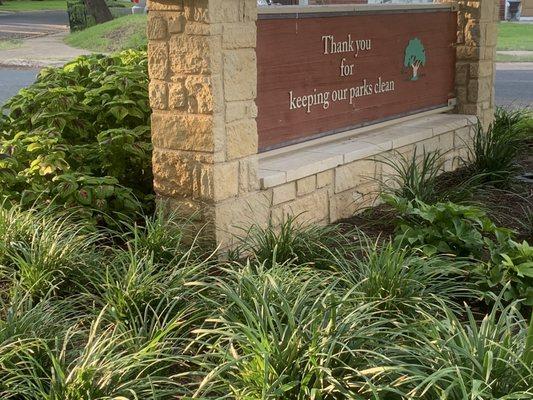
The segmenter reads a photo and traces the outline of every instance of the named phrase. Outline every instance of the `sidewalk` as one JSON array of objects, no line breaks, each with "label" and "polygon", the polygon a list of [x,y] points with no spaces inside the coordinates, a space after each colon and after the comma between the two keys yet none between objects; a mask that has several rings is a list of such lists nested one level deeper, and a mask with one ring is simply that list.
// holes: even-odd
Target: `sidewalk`
[{"label": "sidewalk", "polygon": [[92,53],[89,51],[70,47],[63,42],[63,38],[67,35],[67,31],[59,33],[25,40],[21,46],[13,49],[3,50],[0,51],[0,66],[7,67],[7,66],[18,67],[31,67],[38,68],[50,66],[60,66],[64,64],[68,61],[78,56]]},{"label": "sidewalk", "polygon": [[497,62],[496,65],[496,70],[501,70],[532,71],[533,69],[533,62]]}]

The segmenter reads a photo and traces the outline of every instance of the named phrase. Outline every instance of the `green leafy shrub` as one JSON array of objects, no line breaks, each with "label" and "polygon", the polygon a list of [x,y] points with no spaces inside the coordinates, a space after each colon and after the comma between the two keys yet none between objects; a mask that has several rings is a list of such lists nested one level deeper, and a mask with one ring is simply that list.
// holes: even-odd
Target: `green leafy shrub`
[{"label": "green leafy shrub", "polygon": [[451,202],[439,203],[429,205],[417,199],[410,201],[403,198],[392,196],[384,196],[385,201],[396,209],[399,214],[396,222],[397,226],[395,241],[399,244],[406,244],[412,247],[420,248],[426,255],[430,256],[438,253],[445,254],[451,254],[463,257],[481,258],[487,243],[487,239],[493,236],[499,241],[503,240],[510,235],[510,231],[496,227],[484,211],[476,207],[460,205]]},{"label": "green leafy shrub", "polygon": [[62,205],[79,207],[87,217],[97,222],[108,222],[133,216],[142,210],[141,201],[146,211],[152,208],[151,142],[150,138],[147,65],[146,52],[129,50],[112,56],[93,55],[80,57],[61,68],[43,70],[34,84],[22,90],[3,107],[8,114],[0,118],[0,195],[16,202],[21,201],[24,206],[54,202]]},{"label": "green leafy shrub", "polygon": [[512,240],[508,240],[500,244],[495,244],[490,247],[491,257],[490,261],[479,266],[480,284],[498,291],[504,290],[503,299],[507,301],[523,300],[525,305],[533,306],[533,246],[529,245],[526,241],[519,243]]}]

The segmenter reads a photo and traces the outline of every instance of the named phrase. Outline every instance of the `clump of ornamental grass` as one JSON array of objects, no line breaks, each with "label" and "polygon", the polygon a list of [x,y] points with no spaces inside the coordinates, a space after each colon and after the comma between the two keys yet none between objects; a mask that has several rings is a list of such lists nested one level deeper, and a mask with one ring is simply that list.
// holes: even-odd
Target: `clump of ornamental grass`
[{"label": "clump of ornamental grass", "polygon": [[497,301],[495,306],[481,321],[476,319],[469,307],[465,307],[466,321],[462,321],[444,304],[440,303],[441,312],[436,314],[421,309],[419,317],[424,323],[418,324],[414,330],[405,325],[403,334],[407,340],[406,344],[393,343],[387,353],[397,366],[403,370],[390,385],[399,388],[404,394],[402,398],[461,400],[467,398],[490,399],[524,399],[533,397],[533,371],[531,353],[531,343],[527,345],[527,323],[517,310],[516,303],[504,307]]},{"label": "clump of ornamental grass", "polygon": [[436,201],[439,195],[438,192],[437,178],[443,170],[444,160],[439,152],[425,152],[418,154],[416,147],[413,153],[410,157],[401,153],[396,153],[396,157],[389,159],[385,159],[379,160],[392,171],[382,183],[384,193],[392,194],[410,200],[417,198],[429,202]]},{"label": "clump of ornamental grass", "polygon": [[457,180],[451,189],[441,175],[444,171],[445,157],[437,151],[418,153],[416,148],[410,157],[398,152],[395,158],[379,160],[392,170],[381,184],[383,195],[403,198],[410,201],[419,200],[429,204],[433,204],[442,201],[454,201],[461,202],[470,199],[475,192],[480,188],[480,177],[474,174]]},{"label": "clump of ornamental grass", "polygon": [[237,259],[247,255],[266,265],[273,265],[293,261],[295,265],[309,264],[319,268],[328,268],[332,258],[332,249],[341,254],[347,254],[353,247],[353,238],[357,234],[353,230],[347,232],[343,230],[341,225],[322,225],[305,223],[304,215],[294,216],[288,214],[278,227],[270,223],[266,228],[255,225],[251,227],[240,241],[236,254],[232,257]]},{"label": "clump of ornamental grass", "polygon": [[390,241],[371,240],[362,235],[360,251],[351,257],[338,257],[333,268],[338,274],[343,285],[365,301],[379,301],[381,306],[403,312],[411,312],[414,305],[423,305],[431,308],[437,297],[451,306],[456,306],[454,302],[458,299],[474,298],[476,293],[473,287],[464,279],[467,264],[448,257],[426,257],[406,247],[400,247]]},{"label": "clump of ornamental grass", "polygon": [[[172,396],[180,396],[184,392],[178,380],[174,380],[169,372],[172,366],[179,365],[180,361],[178,356],[172,354],[172,348],[167,345],[167,336],[163,334],[152,338],[141,346],[134,346],[132,338],[112,326],[106,327],[102,326],[102,317],[97,317],[86,330],[82,325],[74,325],[55,341],[48,341],[37,339],[17,344],[17,364],[5,364],[3,370],[6,377],[0,384],[0,391],[4,398],[21,398],[34,400],[127,398],[166,399]],[[35,358],[35,353],[40,354],[39,358]]]},{"label": "clump of ornamental grass", "polygon": [[[145,218],[143,224],[126,225],[126,232],[118,235],[124,245],[117,247],[106,247],[102,250],[106,255],[108,261],[79,280],[80,288],[87,300],[101,308],[107,308],[105,315],[114,321],[123,322],[146,312],[152,313],[153,309],[165,308],[169,307],[181,312],[189,306],[192,298],[197,296],[199,289],[192,283],[202,281],[212,272],[216,265],[214,258],[202,251],[196,237],[190,237],[190,220],[180,220],[175,214],[165,215],[158,213],[153,216]],[[179,303],[181,307],[175,307]]]},{"label": "clump of ornamental grass", "polygon": [[73,279],[82,271],[89,271],[100,262],[100,255],[96,249],[96,244],[102,238],[99,234],[90,230],[84,222],[77,221],[51,207],[42,209],[38,211],[32,210],[25,211],[16,206],[9,209],[0,207],[0,230],[3,234],[3,239],[0,246],[0,280],[6,282],[8,287],[12,285],[17,286],[37,298],[41,298],[50,293],[68,292],[71,288]]},{"label": "clump of ornamental grass", "polygon": [[213,296],[207,300],[209,308],[213,310],[210,325],[198,330],[200,340],[208,344],[209,351],[202,364],[208,372],[195,394],[199,396],[219,396],[228,395],[237,399],[263,398],[278,399],[338,398],[360,398],[359,393],[367,393],[372,390],[371,379],[381,369],[374,369],[379,358],[380,339],[384,336],[388,320],[382,311],[372,303],[352,303],[338,290],[336,281],[320,278],[327,275],[322,272],[297,268],[292,265],[249,264],[229,270],[226,277],[217,278],[213,284]]},{"label": "clump of ornamental grass", "polygon": [[496,129],[508,130],[518,140],[527,140],[533,138],[533,113],[531,109],[527,108],[516,108],[496,107],[493,123]]},{"label": "clump of ornamental grass", "polygon": [[507,119],[497,120],[484,129],[479,121],[476,127],[472,143],[469,143],[469,152],[467,161],[468,169],[472,175],[477,175],[482,183],[493,183],[508,184],[510,180],[517,171],[516,157],[519,151],[522,140],[521,134],[516,131]]}]

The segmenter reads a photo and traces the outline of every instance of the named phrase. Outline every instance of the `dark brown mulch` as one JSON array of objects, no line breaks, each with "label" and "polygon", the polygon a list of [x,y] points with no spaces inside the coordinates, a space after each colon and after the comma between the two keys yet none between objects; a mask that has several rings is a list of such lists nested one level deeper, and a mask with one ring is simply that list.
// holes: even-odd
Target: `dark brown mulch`
[{"label": "dark brown mulch", "polygon": [[[533,242],[533,183],[529,183],[518,180],[514,180],[507,188],[500,185],[488,185],[481,187],[473,192],[471,198],[460,201],[464,203],[476,205],[487,210],[488,214],[497,225],[514,230],[517,234],[517,239]],[[361,230],[372,239],[386,239],[392,237],[394,233],[394,226],[393,221],[395,217],[394,211],[384,204],[368,209],[353,217],[343,220],[344,229],[357,228]],[[439,178],[438,187],[449,192],[451,201],[456,201],[453,194],[458,194],[461,183],[468,179],[469,174],[467,169],[460,169],[453,172],[443,174]],[[517,159],[518,169],[517,176],[527,173],[533,173],[533,141],[525,144],[524,149]]]}]

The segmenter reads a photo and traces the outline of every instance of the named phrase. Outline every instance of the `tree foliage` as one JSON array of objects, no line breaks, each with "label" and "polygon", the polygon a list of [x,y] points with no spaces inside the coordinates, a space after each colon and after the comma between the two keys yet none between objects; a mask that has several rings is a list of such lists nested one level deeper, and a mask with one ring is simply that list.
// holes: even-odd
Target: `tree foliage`
[{"label": "tree foliage", "polygon": [[405,51],[404,66],[410,67],[418,63],[425,66],[426,60],[425,49],[422,43],[419,38],[415,38],[410,40],[407,46]]}]

